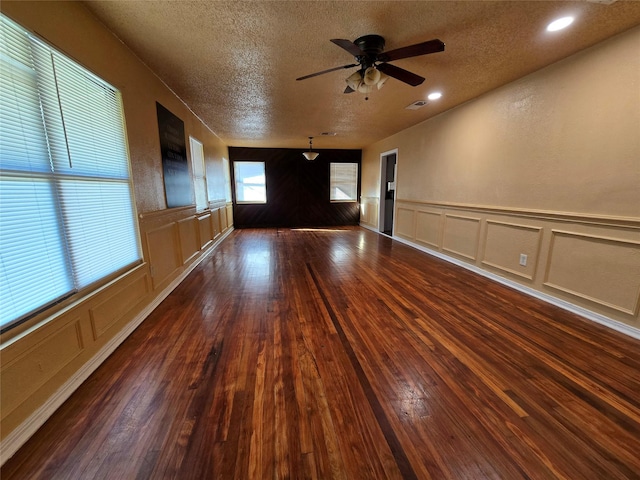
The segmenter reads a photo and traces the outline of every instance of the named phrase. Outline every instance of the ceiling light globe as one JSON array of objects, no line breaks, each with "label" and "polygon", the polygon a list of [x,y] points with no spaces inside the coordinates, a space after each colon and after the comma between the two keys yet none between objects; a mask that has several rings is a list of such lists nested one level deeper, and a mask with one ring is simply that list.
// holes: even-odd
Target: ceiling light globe
[{"label": "ceiling light globe", "polygon": [[365,84],[371,86],[375,85],[380,81],[380,77],[381,77],[380,73],[377,69],[373,67],[370,67],[365,70],[363,80]]},{"label": "ceiling light globe", "polygon": [[362,82],[362,77],[360,71],[356,71],[346,79],[347,84],[352,90],[356,91]]}]

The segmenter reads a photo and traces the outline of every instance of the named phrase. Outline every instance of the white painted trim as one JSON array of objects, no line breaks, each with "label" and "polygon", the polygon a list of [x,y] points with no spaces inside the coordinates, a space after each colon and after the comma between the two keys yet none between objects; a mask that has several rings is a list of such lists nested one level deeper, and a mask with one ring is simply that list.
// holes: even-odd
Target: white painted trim
[{"label": "white painted trim", "polygon": [[230,227],[227,231],[209,247],[206,252],[175,279],[148,305],[128,324],[106,344],[49,398],[23,422],[8,435],[0,444],[0,467],[32,436],[75,391],[117,348],[146,318],[204,259],[210,255],[213,251],[235,228]]},{"label": "white painted trim", "polygon": [[[385,165],[385,172],[383,172],[383,162],[386,156],[393,155],[395,154],[396,162],[394,176],[396,184],[396,188],[394,192],[394,209],[396,208],[397,196],[397,183],[398,161],[398,148],[394,148],[380,154],[379,166],[380,178],[379,192],[378,225],[378,232],[381,233],[384,227],[385,211],[386,207],[385,206],[386,186],[384,180],[386,177],[386,162]],[[396,216],[394,211],[392,226],[392,232],[395,232],[395,228]]]},{"label": "white painted trim", "polygon": [[480,268],[476,266],[459,260],[442,253],[435,251],[414,243],[408,240],[393,236],[392,239],[428,254],[449,262],[478,274],[528,295],[534,297],[551,304],[578,315],[589,320],[607,327],[636,339],[640,339],[640,329],[638,329],[582,307],[523,285]]}]

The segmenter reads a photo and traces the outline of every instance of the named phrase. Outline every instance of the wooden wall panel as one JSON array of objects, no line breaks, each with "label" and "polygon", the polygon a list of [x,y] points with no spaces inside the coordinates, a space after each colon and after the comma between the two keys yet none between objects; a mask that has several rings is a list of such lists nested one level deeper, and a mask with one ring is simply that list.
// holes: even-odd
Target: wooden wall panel
[{"label": "wooden wall panel", "polygon": [[411,239],[415,239],[415,210],[409,208],[397,207],[396,212],[396,216],[394,230],[397,235],[407,238]]},{"label": "wooden wall panel", "polygon": [[200,249],[199,230],[197,218],[193,216],[181,220],[177,222],[178,228],[181,258],[183,264],[187,263],[197,255]]},{"label": "wooden wall panel", "polygon": [[[232,176],[234,161],[264,161],[267,187],[267,203],[254,205],[238,204],[233,205],[234,226],[238,228],[253,227],[292,227],[317,226],[357,225],[360,219],[360,208],[358,202],[330,202],[329,177],[330,162],[340,162],[361,163],[361,150],[321,150],[318,158],[313,161],[306,161],[302,155],[303,149],[270,149],[229,147]],[[361,194],[358,186],[357,199]]]},{"label": "wooden wall panel", "polygon": [[220,227],[222,232],[224,232],[228,229],[228,225],[227,210],[225,206],[223,206],[218,209],[220,217]]},{"label": "wooden wall panel", "polygon": [[360,223],[376,229],[378,228],[379,214],[379,201],[377,197],[362,197],[361,202],[360,219]]},{"label": "wooden wall panel", "polygon": [[[532,281],[536,272],[542,236],[542,228],[538,227],[488,220],[485,235],[485,248],[482,263],[486,265]],[[520,254],[527,255],[526,266],[520,265]]]},{"label": "wooden wall panel", "polygon": [[44,339],[13,358],[10,351],[3,351],[2,366],[0,377],[0,397],[3,419],[13,411],[19,404],[32,395],[58,372],[80,354],[84,348],[81,336],[79,321],[77,317],[61,328]]},{"label": "wooden wall panel", "polygon": [[213,238],[216,239],[221,235],[222,231],[220,221],[220,208],[215,208],[211,210],[211,223]]},{"label": "wooden wall panel", "polygon": [[475,261],[478,254],[478,247],[480,228],[480,218],[455,215],[445,214],[443,241],[442,249],[447,252]]},{"label": "wooden wall panel", "polygon": [[429,245],[435,248],[441,247],[443,217],[441,212],[424,211],[420,210],[416,214],[416,229],[415,238],[418,242]]},{"label": "wooden wall panel", "polygon": [[225,211],[226,209],[227,227],[229,228],[233,226],[234,225],[233,216],[233,204],[229,202],[226,206]]},{"label": "wooden wall panel", "polygon": [[640,301],[640,243],[626,240],[557,230],[553,230],[544,285],[631,315],[637,315]]},{"label": "wooden wall panel", "polygon": [[154,289],[163,282],[168,279],[175,270],[182,264],[178,247],[177,234],[177,227],[175,223],[169,223],[153,230],[147,232],[146,236],[149,253],[149,260]]},{"label": "wooden wall panel", "polygon": [[121,320],[129,315],[141,301],[143,301],[149,292],[149,281],[148,276],[144,275],[126,282],[119,283],[116,288],[109,290],[108,295],[103,295],[104,298],[97,302],[96,305],[89,309],[90,321],[94,340],[97,340],[107,331]]},{"label": "wooden wall panel", "polygon": [[202,215],[197,218],[199,230],[200,248],[201,250],[205,248],[212,242],[213,238],[213,234],[211,220],[211,214],[205,214],[207,215]]}]

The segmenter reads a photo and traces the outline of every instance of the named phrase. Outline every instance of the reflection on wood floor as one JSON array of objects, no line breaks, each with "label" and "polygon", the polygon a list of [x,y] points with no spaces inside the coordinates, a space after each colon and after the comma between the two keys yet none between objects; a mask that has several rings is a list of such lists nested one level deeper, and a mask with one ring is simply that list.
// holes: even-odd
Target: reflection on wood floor
[{"label": "reflection on wood floor", "polygon": [[619,479],[640,477],[640,342],[597,325],[369,231],[354,227],[316,230],[238,230],[225,240],[151,315],[2,469],[2,479],[144,479],[388,478],[515,479]]}]

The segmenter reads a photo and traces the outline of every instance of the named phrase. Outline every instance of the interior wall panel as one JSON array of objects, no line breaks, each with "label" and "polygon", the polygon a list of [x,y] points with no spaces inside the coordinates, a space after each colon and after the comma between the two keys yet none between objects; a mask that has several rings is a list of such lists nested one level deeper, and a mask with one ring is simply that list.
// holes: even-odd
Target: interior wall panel
[{"label": "interior wall panel", "polygon": [[[538,227],[488,220],[485,233],[484,252],[482,264],[499,269],[505,272],[519,276],[532,281],[536,273],[542,237],[542,228]],[[526,265],[520,265],[520,254],[526,255]]]},{"label": "interior wall panel", "polygon": [[94,306],[89,309],[90,320],[93,336],[93,340],[97,340],[113,326],[131,313],[140,302],[144,300],[149,291],[149,280],[147,275],[143,275],[126,282],[120,283],[109,291],[107,295],[103,295],[104,298],[97,302]]},{"label": "interior wall panel", "polygon": [[171,275],[182,263],[179,254],[176,227],[176,223],[169,223],[146,233],[147,243],[149,251],[149,261],[151,270],[154,289],[168,279]]},{"label": "interior wall panel", "polygon": [[212,226],[211,221],[211,214],[205,214],[207,215],[202,215],[197,218],[199,230],[200,248],[201,250],[205,248],[212,242],[213,238]]},{"label": "interior wall panel", "polygon": [[182,264],[184,264],[188,262],[196,256],[200,249],[199,231],[197,218],[193,216],[177,221],[179,237],[180,249]]},{"label": "interior wall panel", "polygon": [[[231,171],[233,176],[233,161],[264,161],[265,165],[267,200],[266,204],[233,204],[234,225],[238,228],[255,227],[299,227],[357,225],[360,220],[360,207],[358,201],[348,202],[330,202],[330,162],[358,163],[358,187],[355,199],[360,199],[361,150],[341,150],[327,149],[319,150],[320,155],[313,161],[307,161],[302,155],[304,149],[281,149],[229,147],[229,155],[232,162]],[[232,185],[235,192],[235,186],[232,179]]]},{"label": "interior wall panel", "polygon": [[640,242],[636,242],[603,236],[587,235],[573,232],[553,230],[544,285],[603,305],[631,315],[637,315],[640,301]]},{"label": "interior wall panel", "polygon": [[395,234],[410,239],[415,239],[415,210],[411,208],[407,208],[398,206],[396,210],[396,216],[394,228]]},{"label": "interior wall panel", "polygon": [[82,340],[79,322],[79,318],[76,317],[62,328],[25,351],[13,359],[3,351],[3,362],[0,378],[0,399],[2,407],[2,420],[6,417],[19,405],[35,392],[76,357],[81,354],[84,347]]},{"label": "interior wall panel", "polygon": [[443,244],[442,249],[447,252],[475,261],[478,255],[480,226],[480,218],[455,215],[449,214],[445,214],[444,230],[443,235]]},{"label": "interior wall panel", "polygon": [[416,214],[416,231],[415,238],[418,242],[429,245],[435,248],[441,248],[442,229],[443,219],[442,213],[420,210],[418,210]]}]

